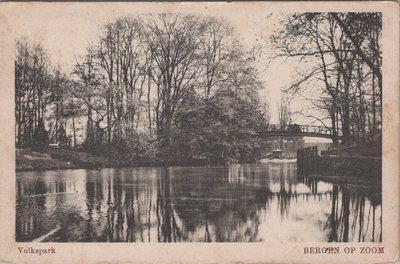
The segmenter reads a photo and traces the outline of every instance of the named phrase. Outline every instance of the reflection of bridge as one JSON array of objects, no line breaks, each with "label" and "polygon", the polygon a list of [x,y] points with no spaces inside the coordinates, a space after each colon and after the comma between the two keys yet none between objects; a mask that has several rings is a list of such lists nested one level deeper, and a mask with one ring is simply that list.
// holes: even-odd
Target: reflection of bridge
[{"label": "reflection of bridge", "polygon": [[[296,136],[305,137],[303,136],[312,137],[316,137],[333,139],[333,133],[332,129],[327,127],[321,126],[306,125],[302,125],[292,124],[284,126],[278,125],[269,125],[265,130],[257,132],[259,136]],[[340,131],[339,134],[335,136],[339,140],[343,139]]]}]

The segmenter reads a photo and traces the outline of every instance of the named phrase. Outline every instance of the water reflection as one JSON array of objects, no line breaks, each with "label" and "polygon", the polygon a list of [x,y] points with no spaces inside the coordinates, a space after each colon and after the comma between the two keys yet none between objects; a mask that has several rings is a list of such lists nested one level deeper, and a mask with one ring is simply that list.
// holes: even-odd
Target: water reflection
[{"label": "water reflection", "polygon": [[235,164],[228,167],[129,168],[121,169],[49,171],[43,172],[23,172],[17,174],[17,204],[16,237],[18,241],[139,242],[241,242],[265,241],[272,243],[303,241],[311,242],[322,241],[382,241],[381,196],[380,186],[370,183],[356,183],[298,176],[296,170],[296,163],[282,163],[275,163],[244,165]]}]

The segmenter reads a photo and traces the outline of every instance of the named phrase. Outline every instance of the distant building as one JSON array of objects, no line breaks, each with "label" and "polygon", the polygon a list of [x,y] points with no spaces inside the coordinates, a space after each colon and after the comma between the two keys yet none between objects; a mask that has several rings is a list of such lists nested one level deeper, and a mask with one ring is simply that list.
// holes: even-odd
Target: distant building
[{"label": "distant building", "polygon": [[272,151],[273,157],[274,158],[282,158],[283,150],[277,149],[276,149]]},{"label": "distant building", "polygon": [[270,154],[273,150],[277,149],[282,150],[283,153],[296,153],[297,149],[304,148],[304,139],[301,137],[274,137],[276,138],[269,139],[268,147],[268,151]]}]

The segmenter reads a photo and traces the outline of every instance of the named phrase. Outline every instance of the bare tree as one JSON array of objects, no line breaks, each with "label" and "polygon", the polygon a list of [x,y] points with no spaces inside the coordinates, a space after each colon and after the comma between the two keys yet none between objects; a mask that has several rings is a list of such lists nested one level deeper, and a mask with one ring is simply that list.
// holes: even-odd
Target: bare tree
[{"label": "bare tree", "polygon": [[144,38],[151,55],[154,64],[151,76],[157,87],[157,97],[156,112],[157,132],[158,136],[162,137],[165,145],[168,146],[170,142],[170,135],[173,116],[183,97],[189,90],[193,89],[198,77],[195,63],[198,59],[198,49],[200,42],[196,37],[198,30],[196,20],[191,16],[184,16],[168,14],[161,14],[156,17],[149,17],[149,21],[146,25],[146,32],[144,32]]},{"label": "bare tree", "polygon": [[51,103],[51,87],[52,75],[50,71],[50,67],[49,58],[44,49],[40,44],[32,44],[26,39],[20,39],[16,42],[17,52],[15,62],[15,80],[16,134],[16,143],[18,147],[27,146],[32,146],[33,136],[40,120],[44,120],[46,108]]},{"label": "bare tree", "polygon": [[[86,108],[86,142],[90,144],[94,144],[96,140],[95,137],[95,131],[94,112],[100,115],[100,111],[102,103],[102,97],[98,96],[103,94],[100,89],[99,72],[98,67],[96,61],[96,53],[93,46],[89,45],[86,53],[81,62],[77,62],[75,67],[74,74],[80,79],[75,87],[75,96],[82,100],[85,104]],[[107,108],[105,113],[109,113],[108,108]],[[100,117],[102,121],[104,117]]]},{"label": "bare tree", "polygon": [[203,17],[199,19],[199,33],[201,64],[203,68],[202,79],[204,90],[204,98],[208,99],[213,91],[212,90],[222,86],[222,83],[227,81],[226,77],[225,77],[231,52],[232,48],[233,34],[233,29],[227,22],[222,19],[213,17]]},{"label": "bare tree", "polygon": [[[306,65],[300,75],[300,79],[289,88],[293,93],[299,93],[312,85],[313,89],[320,88],[321,96],[329,95],[329,100],[325,100],[322,109],[331,118],[333,137],[335,144],[339,129],[343,134],[343,143],[348,146],[354,137],[365,133],[366,127],[364,120],[370,116],[367,112],[369,101],[372,101],[373,122],[376,123],[376,91],[372,91],[372,98],[366,96],[368,88],[365,84],[369,82],[366,67],[370,69],[373,77],[377,77],[379,86],[380,66],[380,53],[379,49],[380,31],[380,15],[376,13],[366,14],[340,13],[307,13],[291,15],[284,23],[284,28],[271,39],[283,52],[280,56],[298,58],[301,64]],[[363,117],[352,114],[352,109],[356,109]],[[368,33],[366,29],[370,25],[375,33]],[[370,61],[376,61],[375,65]],[[374,133],[371,129],[370,133]]]}]

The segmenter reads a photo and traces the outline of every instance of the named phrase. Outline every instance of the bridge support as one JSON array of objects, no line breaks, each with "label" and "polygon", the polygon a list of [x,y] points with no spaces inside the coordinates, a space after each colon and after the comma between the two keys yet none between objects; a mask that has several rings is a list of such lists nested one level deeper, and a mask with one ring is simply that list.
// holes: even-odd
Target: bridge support
[{"label": "bridge support", "polygon": [[318,150],[316,146],[312,147],[310,147],[297,150],[297,169],[298,173],[305,175],[309,175],[315,173],[317,173],[318,169]]}]

